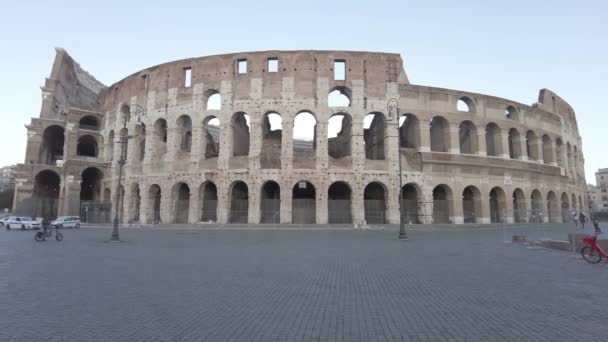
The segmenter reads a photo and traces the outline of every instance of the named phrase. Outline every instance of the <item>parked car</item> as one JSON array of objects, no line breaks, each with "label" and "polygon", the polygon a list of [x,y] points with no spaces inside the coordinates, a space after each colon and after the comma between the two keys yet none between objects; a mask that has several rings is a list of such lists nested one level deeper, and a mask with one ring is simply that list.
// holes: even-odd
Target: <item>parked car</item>
[{"label": "parked car", "polygon": [[0,227],[4,227],[5,223],[10,217],[11,216],[5,216],[1,218],[0,219]]},{"label": "parked car", "polygon": [[76,229],[80,228],[80,222],[81,224],[79,217],[75,216],[63,216],[59,217],[50,223],[50,225],[55,227],[59,229],[64,228],[76,228]]},{"label": "parked car", "polygon": [[33,220],[29,217],[25,217],[11,216],[4,223],[7,230],[16,229],[40,229],[41,225],[39,222]]}]

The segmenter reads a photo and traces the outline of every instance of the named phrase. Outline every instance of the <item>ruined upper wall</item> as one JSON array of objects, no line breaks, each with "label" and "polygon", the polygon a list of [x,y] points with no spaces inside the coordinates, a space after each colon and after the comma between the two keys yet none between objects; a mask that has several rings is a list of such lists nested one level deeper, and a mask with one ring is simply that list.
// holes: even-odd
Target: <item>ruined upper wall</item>
[{"label": "ruined upper wall", "polygon": [[56,48],[56,55],[50,77],[46,79],[45,85],[42,88],[43,100],[41,108],[40,117],[47,119],[55,119],[59,120],[63,119],[63,115],[70,107],[75,108],[96,111],[100,111],[101,98],[106,88],[103,84],[81,68],[80,65],[73,60],[66,51],[60,48]]}]

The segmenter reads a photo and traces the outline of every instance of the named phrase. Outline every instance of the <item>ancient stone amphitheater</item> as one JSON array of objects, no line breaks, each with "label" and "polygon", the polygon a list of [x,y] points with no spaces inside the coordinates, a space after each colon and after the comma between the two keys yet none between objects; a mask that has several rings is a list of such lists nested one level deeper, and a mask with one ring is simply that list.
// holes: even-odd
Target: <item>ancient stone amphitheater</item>
[{"label": "ancient stone amphitheater", "polygon": [[[546,88],[540,91],[537,104],[528,105],[502,98],[463,91],[409,84],[400,54],[340,51],[270,51],[237,53],[179,60],[143,69],[107,87],[83,70],[63,49],[57,49],[51,74],[42,88],[42,104],[39,118],[33,118],[27,129],[28,140],[25,163],[19,165],[14,211],[37,215],[81,215],[84,221],[110,220],[116,210],[124,224],[198,223],[394,224],[400,221],[400,186],[403,194],[402,214],[407,223],[562,222],[575,210],[585,208],[582,145],[573,108],[564,100]],[[123,186],[118,188],[119,163],[124,156]]]}]

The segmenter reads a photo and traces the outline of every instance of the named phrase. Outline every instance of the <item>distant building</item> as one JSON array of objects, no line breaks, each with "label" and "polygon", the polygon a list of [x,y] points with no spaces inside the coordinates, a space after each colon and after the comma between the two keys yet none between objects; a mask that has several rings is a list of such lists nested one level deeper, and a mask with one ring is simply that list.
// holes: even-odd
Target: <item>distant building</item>
[{"label": "distant building", "polygon": [[604,211],[608,212],[608,168],[603,168],[598,170],[595,174],[596,178],[596,189],[597,193],[595,196],[597,198],[593,207],[592,206],[592,210],[596,210],[597,207],[597,211]]},{"label": "distant building", "polygon": [[15,187],[15,178],[16,166],[14,165],[10,165],[12,166],[8,166],[0,168],[0,191],[4,191],[8,190],[16,188]]},{"label": "distant building", "polygon": [[602,204],[600,200],[599,194],[600,192],[599,187],[596,186],[591,184],[587,184],[586,196],[587,196],[589,207],[589,211],[593,213],[601,211],[602,207]]}]

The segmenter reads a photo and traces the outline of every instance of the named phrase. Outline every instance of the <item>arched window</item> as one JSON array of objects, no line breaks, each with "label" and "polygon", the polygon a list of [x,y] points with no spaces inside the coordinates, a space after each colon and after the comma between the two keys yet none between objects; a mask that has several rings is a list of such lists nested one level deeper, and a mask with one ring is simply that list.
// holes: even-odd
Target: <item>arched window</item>
[{"label": "arched window", "polygon": [[266,181],[262,187],[261,196],[260,212],[261,214],[260,219],[260,223],[280,223],[280,188],[277,182],[271,181]]},{"label": "arched window", "polygon": [[305,181],[300,181],[295,184],[292,190],[292,223],[299,224],[312,224],[316,223],[316,189],[312,183]]},{"label": "arched window", "polygon": [[264,169],[281,169],[282,130],[282,120],[280,115],[275,112],[269,112],[264,115],[261,123],[262,129],[262,148],[260,156],[260,167]]},{"label": "arched window", "polygon": [[328,153],[330,157],[337,159],[343,158],[351,155],[352,120],[351,115],[344,113],[336,113],[331,116],[328,122]]},{"label": "arched window", "polygon": [[399,121],[399,139],[401,148],[415,148],[419,147],[420,143],[420,126],[418,118],[412,114],[405,114],[400,116]]},{"label": "arched window", "polygon": [[544,134],[542,138],[543,163],[547,164],[551,164],[553,161],[553,146],[551,138],[548,135]]},{"label": "arched window", "polygon": [[238,112],[233,115],[231,120],[232,132],[232,154],[234,157],[239,156],[245,156],[249,155],[250,135],[249,124],[250,120],[247,114],[242,112]]},{"label": "arched window", "polygon": [[98,131],[99,129],[99,122],[98,120],[95,116],[89,115],[82,117],[79,122],[79,128],[82,129],[93,130]]},{"label": "arched window", "polygon": [[538,146],[538,139],[536,135],[533,131],[529,130],[526,134],[526,152],[529,160],[534,161],[538,161],[539,159]]},{"label": "arched window", "polygon": [[374,112],[366,115],[363,122],[364,130],[363,134],[364,138],[365,158],[373,160],[384,160],[386,155],[385,146],[386,118],[382,113]]},{"label": "arched window", "polygon": [[463,96],[462,98],[461,96],[457,102],[457,110],[463,112],[475,112],[475,108],[474,103],[469,97]]},{"label": "arched window", "polygon": [[206,94],[207,96],[207,100],[206,109],[209,110],[221,110],[221,96],[219,92],[215,90],[208,90]]},{"label": "arched window", "polygon": [[507,119],[516,120],[516,121],[520,119],[519,118],[518,111],[514,106],[510,105],[506,108],[505,112],[505,116]]},{"label": "arched window", "polygon": [[311,112],[304,111],[297,114],[294,119],[293,132],[293,168],[315,168],[316,134],[316,118]]},{"label": "arched window", "polygon": [[511,128],[508,133],[508,139],[509,155],[511,159],[521,159],[522,155],[521,146],[520,140],[521,142],[521,137],[517,129],[513,128]]},{"label": "arched window", "polygon": [[188,153],[191,151],[192,137],[192,122],[190,117],[186,115],[183,115],[178,118],[177,123],[177,135],[179,138],[179,151]]},{"label": "arched window", "polygon": [[346,183],[340,181],[332,183],[328,190],[328,223],[333,224],[347,224],[352,223],[351,203],[352,199],[352,194],[350,186]]},{"label": "arched window", "polygon": [[430,125],[431,151],[440,152],[449,152],[449,128],[447,120],[444,117],[436,116],[431,120]]},{"label": "arched window", "polygon": [[481,194],[478,188],[472,185],[467,187],[463,190],[462,197],[463,215],[465,223],[480,223],[482,205],[481,200]]},{"label": "arched window", "polygon": [[204,153],[204,158],[207,159],[216,158],[219,156],[220,148],[220,121],[217,117],[213,116],[208,116],[203,122],[203,135],[202,139],[203,146],[202,150]]},{"label": "arched window", "polygon": [[49,165],[56,165],[57,160],[62,160],[64,152],[64,142],[65,138],[64,133],[64,128],[56,125],[53,125],[46,128],[43,133],[43,138],[42,144],[40,150],[39,163]]},{"label": "arched window", "polygon": [[369,224],[387,224],[386,215],[386,204],[387,192],[384,184],[377,182],[372,182],[367,185],[364,190],[364,201],[365,221]]},{"label": "arched window", "polygon": [[180,224],[188,223],[189,214],[190,198],[190,189],[188,185],[184,183],[178,183],[174,185],[172,193],[174,200],[174,206],[175,214],[174,223],[182,223]]},{"label": "arched window", "polygon": [[494,123],[489,123],[486,127],[486,150],[488,156],[500,157],[502,154],[502,146],[501,131],[499,127]]},{"label": "arched window", "polygon": [[351,94],[349,89],[345,87],[334,87],[330,92],[328,96],[328,107],[349,107],[351,102]]},{"label": "arched window", "polygon": [[78,139],[77,150],[77,156],[93,157],[97,157],[98,153],[98,145],[96,139],[92,136],[88,135],[84,135]]},{"label": "arched window", "polygon": [[478,151],[478,138],[476,126],[470,121],[463,121],[459,127],[459,132],[460,154],[476,154]]}]

